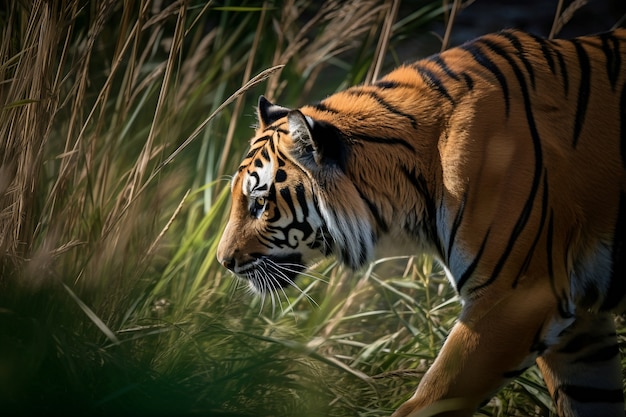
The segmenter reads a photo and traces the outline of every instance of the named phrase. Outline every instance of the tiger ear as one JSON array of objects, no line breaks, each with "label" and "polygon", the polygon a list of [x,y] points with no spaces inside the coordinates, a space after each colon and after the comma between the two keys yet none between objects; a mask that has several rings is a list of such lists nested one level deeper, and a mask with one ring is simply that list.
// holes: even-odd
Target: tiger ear
[{"label": "tiger ear", "polygon": [[262,128],[270,125],[276,121],[286,116],[290,110],[290,109],[273,104],[262,95],[260,95],[258,103],[258,117]]},{"label": "tiger ear", "polygon": [[331,124],[316,120],[304,114],[298,110],[292,110],[287,113],[290,133],[295,146],[295,154],[302,158],[312,158],[318,166],[325,164],[336,164],[343,170],[345,166],[347,150],[345,142],[338,129]]}]

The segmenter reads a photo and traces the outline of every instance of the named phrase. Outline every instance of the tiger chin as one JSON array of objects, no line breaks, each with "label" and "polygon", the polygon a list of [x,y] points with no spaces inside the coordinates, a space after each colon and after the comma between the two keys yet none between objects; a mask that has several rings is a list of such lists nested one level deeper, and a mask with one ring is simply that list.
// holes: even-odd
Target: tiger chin
[{"label": "tiger chin", "polygon": [[397,69],[372,84],[352,87],[299,109],[289,109],[260,98],[258,105],[259,124],[248,151],[232,180],[232,203],[229,220],[219,245],[217,258],[225,267],[244,278],[259,292],[275,292],[294,284],[296,278],[313,260],[332,255],[355,270],[371,261],[377,244],[384,236],[402,236],[416,242],[442,263],[462,301],[462,310],[438,356],[411,397],[392,416],[427,415],[470,416],[501,387],[537,363],[560,416],[625,416],[619,352],[613,314],[625,311],[626,300],[626,29],[611,32],[567,40],[548,40],[515,30],[491,34]]}]

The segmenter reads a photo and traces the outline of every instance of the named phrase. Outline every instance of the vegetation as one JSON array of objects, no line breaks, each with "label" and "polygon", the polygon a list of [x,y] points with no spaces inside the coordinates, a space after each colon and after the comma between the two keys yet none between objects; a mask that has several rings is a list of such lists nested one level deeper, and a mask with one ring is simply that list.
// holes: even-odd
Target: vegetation
[{"label": "vegetation", "polygon": [[[252,296],[215,262],[216,246],[227,215],[229,177],[246,148],[259,93],[293,106],[343,87],[374,78],[401,39],[420,35],[425,24],[448,13],[449,7],[439,1],[416,3],[398,20],[396,2],[371,0],[325,1],[321,7],[309,0],[217,2],[194,0],[169,2],[142,0],[138,2],[65,0],[34,0],[30,2],[11,1],[0,13],[0,268],[0,402],[4,415],[89,414],[252,416],[384,416],[408,397],[434,357],[459,309],[442,272],[427,256],[381,258],[364,271],[354,274],[325,260],[300,281],[302,291],[290,290],[270,302]],[[484,408],[485,415],[550,415],[550,401],[535,370],[531,370]]]}]

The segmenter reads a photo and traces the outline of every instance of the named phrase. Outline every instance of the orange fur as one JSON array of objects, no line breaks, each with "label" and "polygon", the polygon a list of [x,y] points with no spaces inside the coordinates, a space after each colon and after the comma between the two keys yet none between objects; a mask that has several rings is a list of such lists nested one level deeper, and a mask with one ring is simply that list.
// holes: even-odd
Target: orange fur
[{"label": "orange fur", "polygon": [[[620,29],[610,33],[571,40],[546,41],[515,30],[490,35],[394,71],[373,85],[356,86],[335,94],[316,104],[292,111],[260,99],[260,127],[232,185],[234,206],[218,251],[220,261],[239,275],[246,276],[260,292],[293,283],[296,273],[287,261],[305,264],[316,256],[334,254],[355,269],[370,259],[377,239],[385,234],[412,237],[445,264],[463,301],[463,312],[438,357],[413,396],[393,417],[407,416],[424,408],[460,406],[444,415],[468,416],[502,385],[538,359],[560,415],[582,416],[599,411],[604,416],[624,415],[615,334],[606,312],[624,311],[626,299],[626,30]],[[602,337],[583,343],[596,327],[603,329]],[[253,202],[258,194],[269,202],[261,208]],[[585,397],[586,388],[596,399]],[[602,366],[589,365],[602,360]]]}]

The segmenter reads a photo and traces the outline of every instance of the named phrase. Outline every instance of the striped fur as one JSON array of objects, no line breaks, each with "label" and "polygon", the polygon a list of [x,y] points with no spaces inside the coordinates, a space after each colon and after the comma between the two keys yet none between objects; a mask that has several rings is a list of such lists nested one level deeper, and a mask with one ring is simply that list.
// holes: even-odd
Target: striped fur
[{"label": "striped fur", "polygon": [[218,250],[218,260],[235,273],[248,278],[255,289],[263,293],[294,284],[295,278],[315,257],[333,255],[356,269],[370,260],[381,236],[406,236],[418,242],[445,265],[463,302],[462,312],[439,355],[412,398],[401,406],[393,417],[408,416],[417,410],[450,408],[446,415],[468,416],[503,385],[537,361],[561,416],[624,416],[624,409],[619,354],[611,312],[623,312],[626,304],[626,29],[608,33],[569,40],[545,40],[516,30],[486,36],[396,70],[374,84],[353,87],[294,111],[260,99],[258,132],[232,183],[233,201],[230,218]]}]

